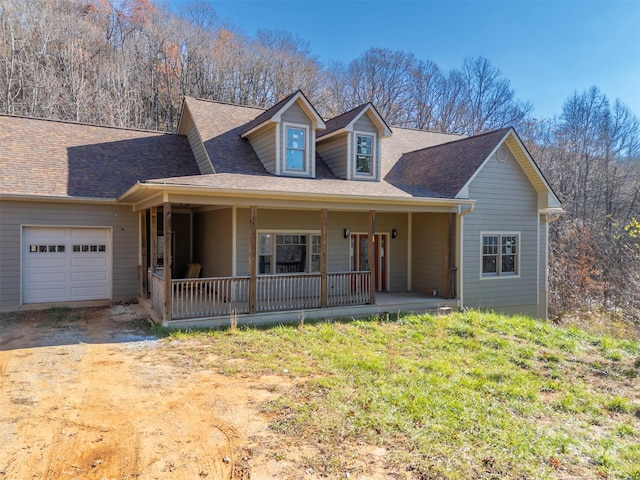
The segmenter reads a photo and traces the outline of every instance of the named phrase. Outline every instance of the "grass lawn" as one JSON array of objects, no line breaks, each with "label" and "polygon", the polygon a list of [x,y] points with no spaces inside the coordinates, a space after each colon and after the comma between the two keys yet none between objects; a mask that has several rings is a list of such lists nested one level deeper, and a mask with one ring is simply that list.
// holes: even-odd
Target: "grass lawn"
[{"label": "grass lawn", "polygon": [[273,327],[269,329],[240,329],[202,332],[170,332],[168,338],[175,359],[198,368],[214,368],[227,375],[282,375],[291,377],[293,387],[261,408],[272,419],[271,428],[281,434],[282,442],[322,443],[324,455],[309,460],[315,470],[332,477],[343,476],[354,444],[383,447],[390,453],[386,461],[393,468],[412,478],[428,479],[509,478],[595,478],[640,479],[640,342],[590,334],[576,328],[561,328],[532,319],[471,311],[439,317],[425,315]]}]

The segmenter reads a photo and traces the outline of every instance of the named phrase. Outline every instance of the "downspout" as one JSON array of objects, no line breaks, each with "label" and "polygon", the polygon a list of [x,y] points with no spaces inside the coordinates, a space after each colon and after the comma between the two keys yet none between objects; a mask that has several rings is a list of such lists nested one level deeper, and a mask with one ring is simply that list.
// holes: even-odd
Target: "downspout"
[{"label": "downspout", "polygon": [[464,247],[463,249],[464,241],[464,219],[463,217],[472,212],[475,208],[475,204],[470,204],[466,210],[462,211],[461,205],[457,205],[459,222],[459,246],[458,265],[457,269],[459,272],[458,279],[459,305],[460,309],[464,308],[463,293],[464,287],[462,279],[463,279],[463,267]]}]

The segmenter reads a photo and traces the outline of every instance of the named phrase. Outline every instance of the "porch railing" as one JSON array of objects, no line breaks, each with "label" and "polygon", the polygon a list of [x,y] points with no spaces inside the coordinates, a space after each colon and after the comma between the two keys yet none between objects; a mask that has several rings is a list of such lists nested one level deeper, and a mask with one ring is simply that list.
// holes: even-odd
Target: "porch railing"
[{"label": "porch railing", "polygon": [[223,277],[219,278],[189,279],[180,279],[172,280],[172,319],[223,316],[229,315],[234,311],[240,314],[249,312],[249,283],[250,277]]},{"label": "porch railing", "polygon": [[164,281],[162,275],[155,273],[150,273],[149,277],[150,285],[150,295],[151,299],[152,307],[157,313],[162,313],[163,309],[164,299],[164,287],[163,289]]},{"label": "porch railing", "polygon": [[[249,289],[250,277],[224,277],[220,278],[186,279],[171,279],[172,303],[172,319],[178,319],[225,316],[235,313],[241,314],[249,313]],[[321,304],[321,275],[317,273],[307,274],[302,273],[259,276],[256,280],[256,312],[264,312],[319,308]],[[367,272],[327,273],[327,306],[333,307],[368,304],[370,297],[371,274]],[[163,278],[156,274],[151,274],[151,295],[153,308],[158,312],[162,312],[163,298]]]}]

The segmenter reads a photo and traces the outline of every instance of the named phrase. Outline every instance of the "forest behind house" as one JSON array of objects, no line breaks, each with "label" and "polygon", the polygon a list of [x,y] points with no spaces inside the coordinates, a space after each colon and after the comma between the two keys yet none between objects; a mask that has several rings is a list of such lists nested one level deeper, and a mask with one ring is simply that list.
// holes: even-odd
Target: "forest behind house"
[{"label": "forest behind house", "polygon": [[459,68],[444,70],[430,59],[421,59],[409,52],[372,48],[351,61],[321,63],[305,40],[285,31],[259,30],[252,38],[218,16],[209,3],[195,1],[176,13],[151,0],[3,0],[0,4],[0,113],[130,128],[175,132],[184,95],[258,107],[268,107],[300,88],[327,119],[370,100],[391,126],[473,135],[506,126],[514,126],[568,213],[550,226],[550,316],[559,319],[569,316],[640,322],[640,122],[619,99],[609,99],[595,86],[581,92],[569,92],[554,118],[533,118],[533,104],[520,100],[506,77],[485,57],[467,57]]}]

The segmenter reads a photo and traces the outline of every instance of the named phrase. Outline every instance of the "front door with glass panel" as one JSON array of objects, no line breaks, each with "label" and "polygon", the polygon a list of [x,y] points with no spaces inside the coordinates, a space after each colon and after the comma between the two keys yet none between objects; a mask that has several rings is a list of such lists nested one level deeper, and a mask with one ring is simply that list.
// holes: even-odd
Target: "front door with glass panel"
[{"label": "front door with glass panel", "polygon": [[[387,290],[386,246],[387,244],[387,235],[383,234],[375,234],[373,243],[375,266],[375,291]],[[368,262],[369,243],[367,234],[352,234],[350,241],[350,267],[352,271],[366,271],[370,270]]]}]

